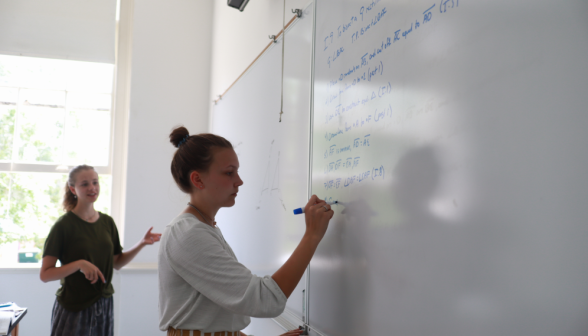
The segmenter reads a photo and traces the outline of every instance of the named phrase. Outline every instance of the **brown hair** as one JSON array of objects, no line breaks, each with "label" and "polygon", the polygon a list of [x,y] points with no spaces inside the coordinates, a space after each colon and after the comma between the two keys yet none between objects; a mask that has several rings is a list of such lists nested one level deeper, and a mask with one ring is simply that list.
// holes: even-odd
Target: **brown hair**
[{"label": "brown hair", "polygon": [[69,173],[68,179],[65,185],[65,191],[62,204],[63,208],[66,212],[73,210],[77,204],[77,198],[71,191],[69,187],[75,186],[75,179],[77,174],[82,171],[87,170],[95,170],[94,167],[87,165],[78,165],[72,169]]},{"label": "brown hair", "polygon": [[190,193],[192,189],[189,176],[192,171],[196,171],[207,172],[213,160],[213,150],[215,147],[222,148],[233,148],[232,144],[227,140],[220,136],[208,133],[203,133],[190,136],[188,131],[185,127],[181,126],[174,129],[169,136],[171,142],[177,149],[173,157],[171,165],[171,172],[174,179],[180,189],[186,193]]}]

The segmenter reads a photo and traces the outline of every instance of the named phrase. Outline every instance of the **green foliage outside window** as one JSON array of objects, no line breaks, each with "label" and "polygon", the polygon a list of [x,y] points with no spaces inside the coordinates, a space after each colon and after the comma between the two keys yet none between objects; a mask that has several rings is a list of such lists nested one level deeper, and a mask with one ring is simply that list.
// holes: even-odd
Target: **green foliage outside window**
[{"label": "green foliage outside window", "polygon": [[[67,174],[47,173],[12,173],[0,172],[0,245],[13,242],[34,242],[34,246],[42,250],[45,239],[51,227],[60,216],[64,214],[61,204],[67,178]],[[96,210],[109,214],[110,188],[110,176],[101,176],[100,180],[101,188],[100,196],[95,206]]]},{"label": "green foliage outside window", "polygon": [[0,114],[0,160],[9,160],[12,155],[12,143],[14,131],[16,113],[16,109],[10,109],[5,112]]}]

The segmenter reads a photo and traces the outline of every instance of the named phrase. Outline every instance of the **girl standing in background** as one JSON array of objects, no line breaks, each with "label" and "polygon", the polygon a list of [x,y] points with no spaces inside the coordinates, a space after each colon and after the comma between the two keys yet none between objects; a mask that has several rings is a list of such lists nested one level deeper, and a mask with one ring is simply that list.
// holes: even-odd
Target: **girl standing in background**
[{"label": "girl standing in background", "polygon": [[[100,190],[98,175],[92,166],[80,165],[71,170],[66,183],[63,206],[66,213],[57,220],[46,239],[43,255],[40,277],[43,282],[61,280],[61,286],[57,291],[51,319],[51,335],[70,336],[113,336],[113,296],[114,290],[112,284],[113,268],[118,270],[130,262],[144,246],[151,245],[160,240],[161,234],[151,232],[152,227],[148,229],[144,237],[132,248],[123,253],[116,225],[111,217],[94,209],[94,203],[98,198]],[[61,267],[56,267],[57,259],[61,262]]]}]

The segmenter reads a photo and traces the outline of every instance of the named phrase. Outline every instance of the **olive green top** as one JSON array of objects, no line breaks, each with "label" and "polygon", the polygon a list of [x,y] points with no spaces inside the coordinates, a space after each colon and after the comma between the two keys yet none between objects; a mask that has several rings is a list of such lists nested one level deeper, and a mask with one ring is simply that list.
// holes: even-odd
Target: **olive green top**
[{"label": "olive green top", "polygon": [[100,279],[92,285],[79,270],[61,280],[61,286],[56,293],[58,301],[64,309],[74,312],[80,311],[90,306],[102,297],[111,297],[114,292],[111,282],[113,273],[113,256],[120,254],[122,250],[116,225],[110,216],[99,213],[99,219],[93,223],[86,222],[70,211],[57,220],[50,232],[45,243],[43,256],[53,256],[59,259],[62,266],[81,259],[86,260],[98,267],[104,276],[106,284]]}]

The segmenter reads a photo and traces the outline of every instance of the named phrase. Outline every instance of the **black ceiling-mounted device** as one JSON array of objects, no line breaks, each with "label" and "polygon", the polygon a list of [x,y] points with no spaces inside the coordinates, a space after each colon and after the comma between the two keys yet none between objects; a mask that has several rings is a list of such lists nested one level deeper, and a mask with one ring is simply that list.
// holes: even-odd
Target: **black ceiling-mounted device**
[{"label": "black ceiling-mounted device", "polygon": [[238,9],[242,12],[249,1],[250,0],[227,0],[228,6]]}]

